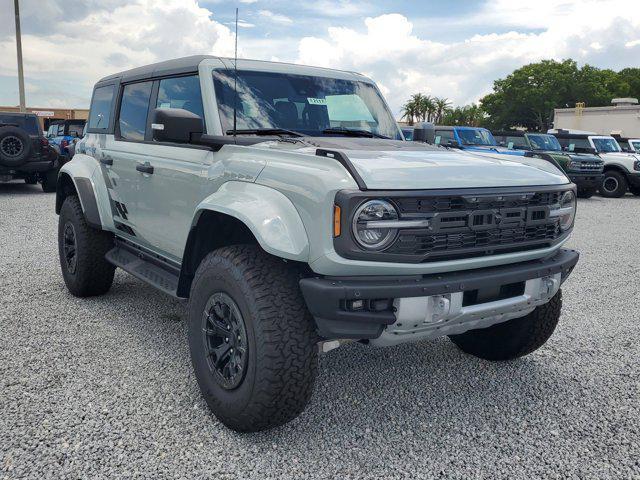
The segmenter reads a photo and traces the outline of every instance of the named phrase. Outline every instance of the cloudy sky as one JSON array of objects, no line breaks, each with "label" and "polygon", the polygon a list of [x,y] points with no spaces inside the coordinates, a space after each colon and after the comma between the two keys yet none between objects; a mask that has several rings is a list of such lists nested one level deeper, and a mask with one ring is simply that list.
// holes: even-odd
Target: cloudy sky
[{"label": "cloudy sky", "polygon": [[[359,71],[376,80],[396,114],[410,93],[420,92],[447,98],[460,105],[473,102],[491,90],[492,82],[524,64],[546,58],[571,58],[603,68],[640,67],[640,20],[638,0],[526,0],[455,1],[451,0],[353,1],[331,0],[240,0],[236,2],[219,0],[21,0],[21,9],[27,104],[33,107],[87,107],[93,83],[103,75],[161,60],[199,53],[232,56],[234,7],[240,7],[239,53],[241,57],[292,62]],[[0,105],[18,104],[13,13],[10,0],[1,0],[6,4],[0,15]]]}]

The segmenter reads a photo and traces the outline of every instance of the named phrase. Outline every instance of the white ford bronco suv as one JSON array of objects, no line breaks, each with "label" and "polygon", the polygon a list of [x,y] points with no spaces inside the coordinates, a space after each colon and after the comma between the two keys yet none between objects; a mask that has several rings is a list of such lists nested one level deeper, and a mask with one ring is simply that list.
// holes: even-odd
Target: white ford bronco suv
[{"label": "white ford bronco suv", "polygon": [[604,176],[599,188],[600,194],[605,197],[612,198],[619,198],[625,195],[628,191],[634,195],[640,196],[640,154],[625,152],[613,136],[603,135],[592,133],[558,129],[559,130],[549,130],[558,140],[565,149],[571,152],[585,152],[596,153],[604,160]]},{"label": "white ford bronco suv", "polygon": [[244,60],[235,61],[223,58],[195,56],[142,67],[103,78],[94,88],[86,136],[77,145],[75,157],[60,170],[55,211],[59,214],[59,253],[63,278],[71,294],[82,297],[107,293],[117,267],[173,296],[188,299],[188,341],[196,377],[207,405],[226,426],[239,431],[255,431],[283,424],[299,415],[310,399],[316,375],[317,354],[347,338],[377,347],[447,336],[465,352],[489,360],[508,360],[527,354],[543,345],[553,332],[561,312],[561,287],[578,260],[578,252],[562,248],[572,231],[576,209],[576,188],[554,164],[537,158],[485,158],[405,140],[373,81],[356,73],[278,63]]}]

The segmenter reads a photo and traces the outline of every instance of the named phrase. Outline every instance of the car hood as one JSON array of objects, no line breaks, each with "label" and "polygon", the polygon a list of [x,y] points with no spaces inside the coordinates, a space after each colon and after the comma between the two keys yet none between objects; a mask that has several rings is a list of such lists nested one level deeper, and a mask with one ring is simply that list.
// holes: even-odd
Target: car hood
[{"label": "car hood", "polygon": [[598,154],[603,158],[609,160],[626,160],[631,159],[636,160],[640,159],[640,155],[631,153],[619,152],[602,152]]},{"label": "car hood", "polygon": [[319,138],[305,139],[306,146],[299,148],[301,152],[315,154],[315,147],[340,151],[346,155],[369,189],[391,189],[395,190],[527,186],[558,185],[570,183],[567,177],[550,162],[537,158],[501,156],[497,158],[454,149],[450,149],[411,142],[372,139],[328,138]]}]

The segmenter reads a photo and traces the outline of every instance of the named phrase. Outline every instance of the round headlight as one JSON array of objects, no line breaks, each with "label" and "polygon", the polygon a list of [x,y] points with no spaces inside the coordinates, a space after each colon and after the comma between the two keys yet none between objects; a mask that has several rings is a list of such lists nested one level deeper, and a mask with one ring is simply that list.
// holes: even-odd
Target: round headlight
[{"label": "round headlight", "polygon": [[560,222],[560,226],[563,231],[569,229],[573,224],[575,218],[576,212],[576,199],[575,194],[571,191],[567,191],[562,194],[560,199],[560,203],[558,211],[558,215]]},{"label": "round headlight", "polygon": [[359,245],[368,250],[381,250],[390,244],[395,238],[397,233],[397,229],[391,228],[385,223],[389,221],[397,221],[399,217],[397,212],[393,205],[386,201],[377,199],[364,202],[356,211],[353,220],[353,233],[355,238]]}]

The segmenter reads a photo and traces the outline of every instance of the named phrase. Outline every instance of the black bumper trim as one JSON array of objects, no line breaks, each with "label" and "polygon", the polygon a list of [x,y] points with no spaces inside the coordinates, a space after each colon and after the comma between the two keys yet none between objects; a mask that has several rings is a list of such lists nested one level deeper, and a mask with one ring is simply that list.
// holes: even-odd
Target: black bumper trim
[{"label": "black bumper trim", "polygon": [[627,175],[627,179],[630,186],[638,188],[640,188],[640,172],[636,173],[631,173]]},{"label": "black bumper trim", "polygon": [[569,179],[579,187],[586,186],[599,186],[602,181],[603,181],[604,177],[604,173],[586,173],[567,173]]},{"label": "black bumper trim", "polygon": [[308,308],[315,319],[318,331],[321,336],[328,339],[341,338],[377,338],[381,333],[384,326],[395,323],[395,314],[390,311],[375,312],[365,311],[352,312],[344,310],[343,305],[346,300],[414,297],[435,295],[476,289],[490,285],[504,285],[561,273],[563,281],[568,277],[579,259],[579,252],[567,249],[561,249],[553,255],[544,259],[473,270],[421,276],[379,277],[314,277],[300,280],[300,286]]}]

